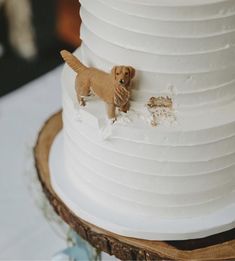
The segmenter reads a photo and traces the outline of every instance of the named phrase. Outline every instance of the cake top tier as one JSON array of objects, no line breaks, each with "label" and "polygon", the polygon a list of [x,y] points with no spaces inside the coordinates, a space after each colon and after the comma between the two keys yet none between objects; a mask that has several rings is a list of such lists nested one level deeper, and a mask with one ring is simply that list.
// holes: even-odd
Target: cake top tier
[{"label": "cake top tier", "polygon": [[83,42],[83,53],[84,61],[87,65],[108,71],[115,65],[130,65],[136,69],[135,88],[132,93],[134,100],[143,104],[152,96],[168,96],[173,98],[175,107],[182,110],[217,107],[235,101],[235,78],[234,74],[235,66],[235,0],[94,0],[81,0],[81,16],[82,20],[81,35]]}]

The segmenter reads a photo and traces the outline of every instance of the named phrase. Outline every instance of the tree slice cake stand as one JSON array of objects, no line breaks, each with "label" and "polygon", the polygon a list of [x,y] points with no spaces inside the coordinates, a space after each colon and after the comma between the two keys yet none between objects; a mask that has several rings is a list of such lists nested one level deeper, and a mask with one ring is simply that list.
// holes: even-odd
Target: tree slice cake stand
[{"label": "tree slice cake stand", "polygon": [[39,179],[42,185],[43,190],[54,209],[59,216],[73,229],[83,238],[96,248],[109,254],[113,255],[122,260],[208,260],[235,260],[235,229],[230,230],[225,232],[204,238],[191,240],[171,241],[155,241],[145,240],[121,236],[108,231],[94,225],[80,218],[71,211],[55,192],[52,187],[50,175],[49,160],[50,150],[54,140],[59,132],[62,130],[62,115],[61,111],[52,116],[44,125],[39,134],[34,151],[36,169],[37,169]]}]

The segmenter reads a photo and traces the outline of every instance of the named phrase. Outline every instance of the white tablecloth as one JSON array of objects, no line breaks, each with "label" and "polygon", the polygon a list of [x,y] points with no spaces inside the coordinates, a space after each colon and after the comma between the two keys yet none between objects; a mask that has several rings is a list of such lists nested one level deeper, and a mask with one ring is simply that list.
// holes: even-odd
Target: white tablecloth
[{"label": "white tablecloth", "polygon": [[[28,188],[30,184],[30,165],[32,168],[32,150],[37,134],[43,123],[49,116],[61,108],[61,97],[60,78],[61,68],[58,68],[48,74],[28,84],[22,88],[6,96],[0,98],[0,260],[6,259],[25,260],[49,260],[58,251],[66,247],[66,242],[56,234],[49,223],[43,215],[41,210],[36,206],[34,198]],[[0,89],[2,84],[0,82]]]},{"label": "white tablecloth", "polygon": [[[61,66],[46,75],[30,83],[18,90],[6,96],[0,98],[0,260],[12,259],[17,260],[51,260],[54,255],[67,247],[65,234],[54,221],[50,222],[44,217],[52,215],[43,201],[40,197],[41,189],[35,171],[33,159],[33,148],[39,131],[46,120],[54,113],[61,109],[61,83],[60,85]],[[113,260],[115,259],[105,254],[101,255],[103,260]],[[45,215],[40,208],[44,209]]]}]

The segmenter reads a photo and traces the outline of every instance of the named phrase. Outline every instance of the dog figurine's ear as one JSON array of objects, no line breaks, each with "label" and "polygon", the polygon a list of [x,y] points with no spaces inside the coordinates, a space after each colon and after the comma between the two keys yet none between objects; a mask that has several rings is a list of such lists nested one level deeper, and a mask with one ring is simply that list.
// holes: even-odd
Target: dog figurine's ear
[{"label": "dog figurine's ear", "polygon": [[111,71],[112,76],[113,74],[114,79],[116,79],[116,72],[117,66],[114,66]]},{"label": "dog figurine's ear", "polygon": [[129,72],[130,70],[130,76],[132,80],[135,76],[135,69],[133,67],[129,66],[128,65]]}]

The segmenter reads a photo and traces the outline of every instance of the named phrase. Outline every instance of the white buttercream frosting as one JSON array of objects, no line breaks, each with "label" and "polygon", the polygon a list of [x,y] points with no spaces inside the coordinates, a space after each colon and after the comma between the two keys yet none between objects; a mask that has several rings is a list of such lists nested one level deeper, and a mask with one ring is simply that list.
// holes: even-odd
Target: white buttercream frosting
[{"label": "white buttercream frosting", "polygon": [[[132,95],[131,110],[126,116],[120,116],[114,125],[108,125],[104,103],[95,97],[89,97],[87,105],[83,110],[78,106],[74,89],[75,75],[66,65],[63,75],[63,111],[66,169],[66,173],[76,186],[96,202],[118,213],[125,212],[152,218],[156,216],[170,219],[200,217],[227,207],[235,201],[235,27],[235,0],[85,0],[81,0],[82,7],[81,11],[82,21],[81,35],[83,42],[81,50],[74,53],[87,65],[110,71],[113,65],[120,64],[130,65],[138,69]],[[174,104],[174,117],[166,124],[162,123],[154,129],[147,120],[148,115],[145,106],[150,96],[170,95]]]}]

